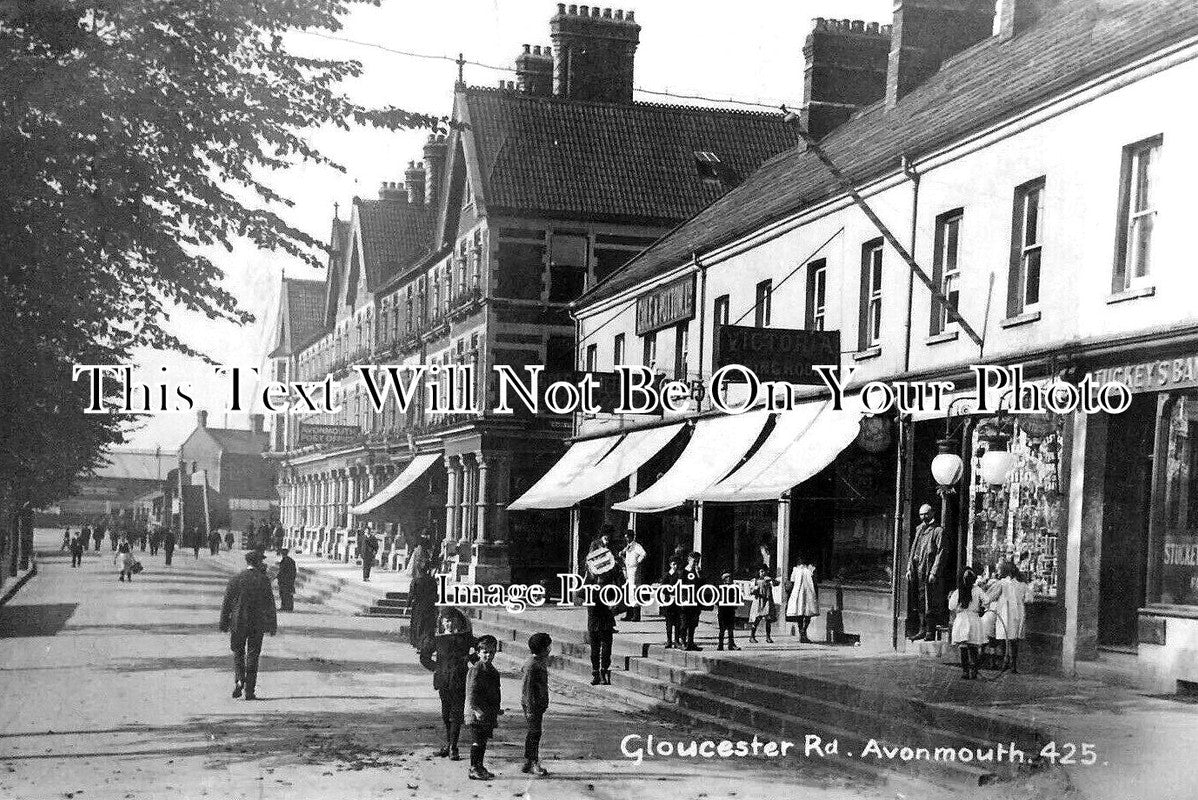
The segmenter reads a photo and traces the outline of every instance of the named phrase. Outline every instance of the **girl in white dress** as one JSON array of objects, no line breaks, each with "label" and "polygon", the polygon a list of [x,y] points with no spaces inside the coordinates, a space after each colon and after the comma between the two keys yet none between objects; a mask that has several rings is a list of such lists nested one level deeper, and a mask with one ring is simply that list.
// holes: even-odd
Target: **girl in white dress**
[{"label": "girl in white dress", "polygon": [[1005,560],[999,564],[999,579],[986,591],[986,599],[994,613],[994,638],[1004,641],[1004,669],[1008,669],[1013,673],[1018,673],[1017,663],[1019,640],[1024,638],[1025,614],[1025,605],[1030,597],[1030,587],[1022,578],[1020,571],[1012,561]]},{"label": "girl in white dress", "polygon": [[977,576],[972,567],[965,567],[961,573],[957,588],[948,597],[948,608],[955,613],[951,630],[951,643],[959,647],[963,679],[977,678],[980,659],[980,646],[985,643],[981,614],[986,596],[976,585]]},{"label": "girl in white dress", "polygon": [[800,634],[800,642],[810,643],[807,632],[811,617],[819,615],[819,604],[814,580],[815,566],[806,562],[810,559],[800,557],[800,563],[793,568],[790,578],[793,586],[787,605],[786,612],[787,619],[797,621]]}]

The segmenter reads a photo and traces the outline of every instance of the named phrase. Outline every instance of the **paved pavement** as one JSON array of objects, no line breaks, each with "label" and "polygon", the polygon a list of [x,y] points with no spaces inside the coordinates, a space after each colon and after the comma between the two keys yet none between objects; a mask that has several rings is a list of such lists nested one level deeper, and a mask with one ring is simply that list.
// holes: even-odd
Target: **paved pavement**
[{"label": "paved pavement", "polygon": [[[721,735],[663,724],[587,691],[569,688],[556,681],[542,752],[552,777],[532,782],[519,773],[524,727],[520,717],[516,677],[504,674],[505,716],[489,756],[500,778],[489,784],[466,780],[466,764],[433,758],[440,731],[439,706],[429,676],[397,634],[398,621],[333,615],[301,602],[294,614],[281,614],[280,635],[266,640],[257,703],[231,699],[231,661],[226,638],[214,628],[227,571],[209,555],[178,554],[169,569],[156,557],[143,557],[147,569],[131,584],[118,583],[110,552],[88,553],[82,569],[71,569],[66,555],[43,557],[40,572],[0,613],[0,798],[311,798],[494,797],[615,798],[648,796],[824,799],[953,796],[938,789],[878,786],[861,777],[841,775],[815,760],[652,758],[638,765],[621,753],[621,738],[631,734],[671,741],[721,739]],[[57,549],[55,532],[38,532],[41,548]]]}]

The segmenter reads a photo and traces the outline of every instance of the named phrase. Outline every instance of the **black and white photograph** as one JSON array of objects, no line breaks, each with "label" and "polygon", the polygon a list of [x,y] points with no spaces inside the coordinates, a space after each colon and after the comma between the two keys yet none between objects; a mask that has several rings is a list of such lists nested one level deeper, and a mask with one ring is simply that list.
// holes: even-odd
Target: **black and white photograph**
[{"label": "black and white photograph", "polygon": [[1198,0],[629,0],[623,8],[523,0],[0,0],[0,797],[4,800],[333,800],[429,798],[928,800],[1189,800],[1198,779],[1198,271],[1182,241],[1198,177]]}]

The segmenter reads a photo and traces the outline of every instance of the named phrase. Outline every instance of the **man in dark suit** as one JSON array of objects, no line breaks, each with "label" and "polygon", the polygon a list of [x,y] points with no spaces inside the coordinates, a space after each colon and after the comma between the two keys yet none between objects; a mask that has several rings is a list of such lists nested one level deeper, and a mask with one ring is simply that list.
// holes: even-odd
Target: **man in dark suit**
[{"label": "man in dark suit", "polygon": [[263,552],[255,550],[246,553],[247,569],[229,581],[222,608],[219,629],[230,634],[230,644],[234,655],[235,677],[234,698],[240,697],[244,688],[246,700],[254,700],[259,660],[264,634],[275,635],[277,628],[276,609],[270,580],[265,569]]},{"label": "man in dark suit", "polygon": [[364,581],[369,581],[372,567],[379,548],[379,543],[372,530],[368,528],[362,531],[359,537],[359,553],[362,562],[363,578]]},{"label": "man in dark suit", "polygon": [[293,611],[293,602],[297,570],[295,561],[289,555],[289,549],[284,547],[279,550],[281,556],[278,566],[277,580],[279,591],[279,609],[288,612]]}]

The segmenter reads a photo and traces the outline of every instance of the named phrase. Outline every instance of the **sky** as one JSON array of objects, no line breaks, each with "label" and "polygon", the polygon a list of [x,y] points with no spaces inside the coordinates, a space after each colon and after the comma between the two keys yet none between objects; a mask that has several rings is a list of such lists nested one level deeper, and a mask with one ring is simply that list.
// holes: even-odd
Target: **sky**
[{"label": "sky", "polygon": [[[633,10],[642,29],[635,65],[635,87],[679,94],[797,106],[802,102],[803,43],[815,17],[891,22],[892,0],[748,0],[734,4],[718,0],[632,0],[609,7]],[[357,103],[396,106],[414,112],[443,116],[450,114],[457,67],[451,60],[414,58],[388,50],[454,58],[461,52],[470,61],[510,69],[523,44],[549,45],[549,20],[556,12],[556,3],[543,0],[381,0],[380,6],[355,5],[334,40],[296,31],[286,45],[302,55],[357,60],[363,64],[363,75],[345,84],[346,91]],[[338,129],[331,126],[312,133],[312,140],[347,171],[304,165],[265,177],[294,207],[275,209],[290,223],[326,241],[336,205],[346,218],[354,196],[374,197],[382,181],[402,181],[408,161],[420,159],[428,131],[381,131],[371,128]],[[223,284],[256,319],[251,325],[235,326],[185,312],[175,313],[167,325],[185,341],[220,365],[259,367],[270,347],[281,276],[323,279],[323,270],[314,270],[288,256],[241,243],[230,253],[223,250],[207,253],[225,273]],[[134,355],[139,379],[189,383],[198,406],[210,408],[210,426],[249,427],[246,413],[225,413],[229,381],[198,360],[160,351],[143,351]],[[195,415],[190,412],[147,416],[128,434],[126,447],[174,449],[194,429]],[[467,84],[489,86],[515,77],[513,72],[468,65],[464,71]],[[638,92],[637,100],[686,104],[701,103]]]}]

